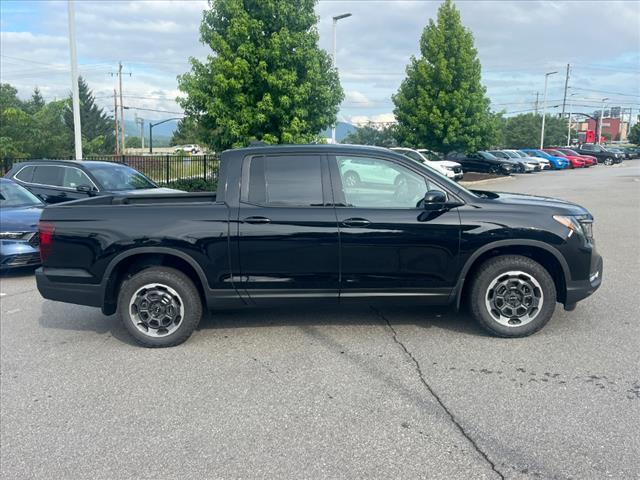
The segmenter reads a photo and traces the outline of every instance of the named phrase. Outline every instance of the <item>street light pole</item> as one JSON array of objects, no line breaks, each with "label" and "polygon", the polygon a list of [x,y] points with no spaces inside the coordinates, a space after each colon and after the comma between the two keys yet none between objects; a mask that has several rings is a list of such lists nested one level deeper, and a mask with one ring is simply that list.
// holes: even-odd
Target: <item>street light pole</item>
[{"label": "street light pole", "polygon": [[[336,37],[337,25],[337,21],[351,16],[351,13],[343,13],[345,14],[338,15],[333,17],[333,26],[332,30],[333,40],[333,55],[332,53],[334,67],[338,68],[337,67],[337,63],[336,58],[337,52]],[[332,143],[335,144],[336,142],[336,127],[334,123],[331,131],[332,139]]]},{"label": "street light pole", "polygon": [[77,55],[75,33],[75,5],[74,0],[68,0],[68,20],[69,34],[70,56],[72,84],[72,104],[74,127],[74,133],[75,155],[76,160],[81,160],[83,156],[82,149],[81,124],[79,101],[78,71],[77,62]]},{"label": "street light pole", "polygon": [[599,118],[597,136],[596,142],[599,146],[600,143],[600,139],[602,134],[602,127],[604,115],[605,102],[610,99],[608,98],[603,98],[602,100],[601,113]]},{"label": "street light pole", "polygon": [[183,118],[181,117],[173,117],[155,123],[149,122],[149,153],[152,154],[153,152],[153,142],[152,131],[155,126],[174,120],[180,120]]},{"label": "street light pole", "polygon": [[577,94],[573,93],[569,95],[569,103],[568,124],[567,145],[569,148],[571,145],[570,141],[571,135],[571,123],[572,109],[573,107],[571,97]]},{"label": "street light pole", "polygon": [[546,112],[546,103],[547,91],[548,77],[559,72],[555,71],[546,73],[545,74],[545,81],[543,98],[542,119],[541,136],[540,145],[540,149],[544,149],[545,120]]}]

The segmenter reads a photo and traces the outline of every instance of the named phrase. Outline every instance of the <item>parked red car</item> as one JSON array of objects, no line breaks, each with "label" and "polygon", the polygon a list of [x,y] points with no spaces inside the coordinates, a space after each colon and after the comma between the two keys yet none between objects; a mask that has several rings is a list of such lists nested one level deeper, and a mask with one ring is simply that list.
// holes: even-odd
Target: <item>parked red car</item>
[{"label": "parked red car", "polygon": [[593,156],[578,153],[574,150],[566,148],[558,148],[554,149],[566,155],[575,156],[580,158],[584,160],[587,167],[592,166],[598,165],[597,158]]},{"label": "parked red car", "polygon": [[570,161],[570,168],[583,168],[587,166],[585,160],[580,157],[581,156],[568,155],[558,150],[554,149],[544,149],[542,150],[554,156],[563,157]]}]

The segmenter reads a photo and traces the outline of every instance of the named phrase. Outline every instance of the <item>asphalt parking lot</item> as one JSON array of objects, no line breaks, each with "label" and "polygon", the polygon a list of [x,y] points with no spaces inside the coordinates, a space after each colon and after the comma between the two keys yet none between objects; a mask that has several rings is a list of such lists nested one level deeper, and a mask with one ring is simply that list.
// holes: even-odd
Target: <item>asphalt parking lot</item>
[{"label": "asphalt parking lot", "polygon": [[267,478],[618,478],[640,477],[640,303],[640,159],[617,166],[535,174],[484,182],[478,188],[556,196],[585,205],[595,216],[595,239],[605,262],[604,283],[597,293],[567,313],[559,305],[551,322],[539,333],[526,339],[499,339],[486,336],[465,313],[399,307],[289,308],[218,312],[206,319],[188,342],[173,349],[151,350],[134,346],[116,317],[105,317],[96,309],[45,301],[38,295],[33,277],[27,273],[1,277],[0,366],[0,475],[4,478],[72,479]]}]

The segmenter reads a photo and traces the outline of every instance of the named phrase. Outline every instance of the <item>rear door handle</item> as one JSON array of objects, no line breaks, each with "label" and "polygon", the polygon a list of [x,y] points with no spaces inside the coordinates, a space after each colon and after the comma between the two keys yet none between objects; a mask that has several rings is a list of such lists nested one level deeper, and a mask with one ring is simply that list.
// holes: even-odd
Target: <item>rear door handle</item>
[{"label": "rear door handle", "polygon": [[272,221],[268,218],[259,216],[251,216],[244,219],[243,222],[251,224],[267,224],[271,222]]},{"label": "rear door handle", "polygon": [[348,218],[350,219],[343,220],[342,223],[343,226],[358,227],[363,227],[369,225],[371,222],[366,219],[362,218]]}]

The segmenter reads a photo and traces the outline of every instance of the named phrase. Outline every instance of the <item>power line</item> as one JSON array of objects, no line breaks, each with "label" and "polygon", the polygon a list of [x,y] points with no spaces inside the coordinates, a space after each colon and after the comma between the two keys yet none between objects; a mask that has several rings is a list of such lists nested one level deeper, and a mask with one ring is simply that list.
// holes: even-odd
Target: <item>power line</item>
[{"label": "power line", "polygon": [[620,96],[640,97],[640,95],[636,94],[623,93],[610,91],[591,89],[584,88],[578,87],[571,87],[572,90],[577,90],[594,92],[601,93],[612,94]]}]

